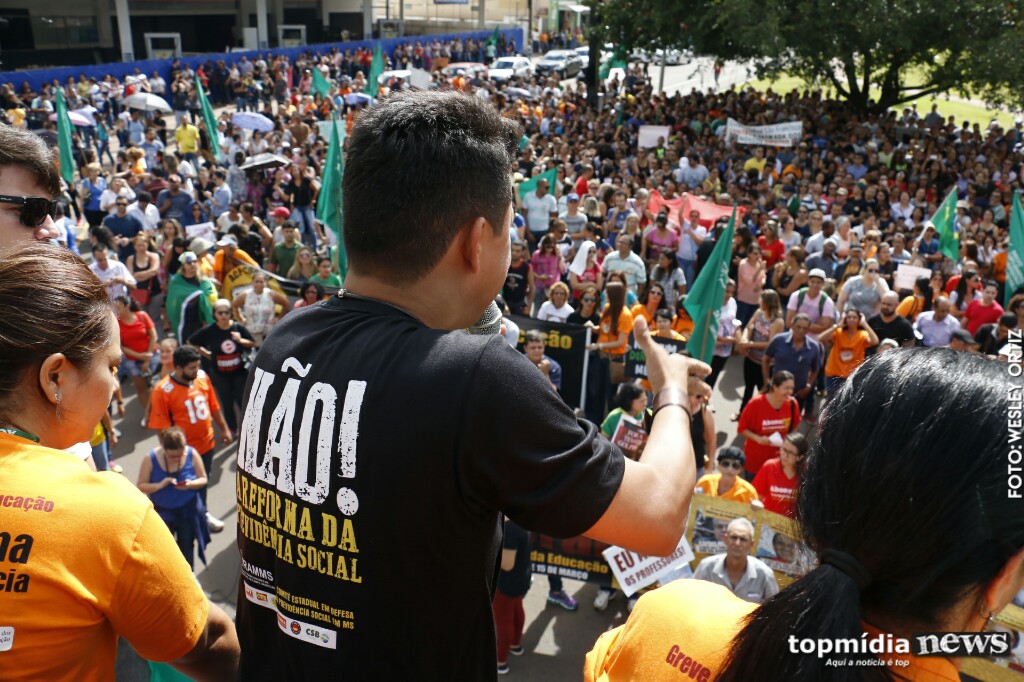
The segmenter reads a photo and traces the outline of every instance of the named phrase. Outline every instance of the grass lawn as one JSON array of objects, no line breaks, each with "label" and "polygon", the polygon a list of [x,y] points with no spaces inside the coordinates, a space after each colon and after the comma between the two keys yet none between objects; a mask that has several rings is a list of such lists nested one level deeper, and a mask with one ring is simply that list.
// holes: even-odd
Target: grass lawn
[{"label": "grass lawn", "polygon": [[[976,121],[981,123],[983,128],[994,118],[1005,128],[1013,126],[1016,116],[1006,111],[989,109],[972,103],[947,98],[942,95],[921,98],[897,107],[900,112],[904,106],[916,103],[919,112],[923,115],[931,110],[932,104],[937,104],[939,113],[945,116],[954,116],[958,125],[965,120],[972,123]],[[808,87],[805,81],[799,77],[784,75],[775,80],[758,79],[742,84],[762,91],[770,88],[777,93],[786,94],[797,89],[804,89]],[[876,89],[872,89],[872,96],[877,97],[879,93]]]}]

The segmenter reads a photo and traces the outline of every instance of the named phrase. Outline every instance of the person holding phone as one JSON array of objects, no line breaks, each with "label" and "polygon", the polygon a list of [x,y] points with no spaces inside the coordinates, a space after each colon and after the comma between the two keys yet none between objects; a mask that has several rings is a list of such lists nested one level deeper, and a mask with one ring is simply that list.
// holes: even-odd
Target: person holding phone
[{"label": "person holding phone", "polygon": [[206,519],[206,507],[198,491],[206,488],[208,478],[201,456],[195,449],[187,445],[185,434],[179,427],[171,426],[161,432],[159,438],[161,446],[151,450],[148,457],[142,461],[136,485],[153,503],[155,510],[168,526],[189,566],[194,569],[195,548],[197,544],[199,557],[206,565],[205,548],[211,537]]}]

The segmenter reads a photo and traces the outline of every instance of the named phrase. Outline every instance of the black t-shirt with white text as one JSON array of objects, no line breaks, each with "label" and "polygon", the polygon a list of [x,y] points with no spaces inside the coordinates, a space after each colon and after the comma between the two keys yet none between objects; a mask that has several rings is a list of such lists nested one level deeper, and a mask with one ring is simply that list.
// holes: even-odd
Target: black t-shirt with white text
[{"label": "black t-shirt with white text", "polygon": [[[603,515],[620,485],[625,464],[620,450],[600,437],[594,424],[578,420],[528,359],[499,337],[432,330],[393,306],[363,299],[335,297],[288,314],[270,333],[254,362],[246,393],[246,410],[239,436],[237,487],[241,575],[236,624],[243,652],[239,680],[375,679],[432,680],[496,680],[494,628],[491,601],[498,571],[502,512],[523,527],[560,538],[583,534]],[[525,428],[508,429],[506,416],[514,409]]]},{"label": "black t-shirt with white text", "polygon": [[244,369],[245,354],[249,351],[236,342],[231,336],[232,332],[238,332],[242,339],[254,342],[254,338],[249,330],[242,325],[233,322],[228,329],[221,329],[216,323],[208,325],[189,336],[188,341],[191,345],[208,350],[212,355],[210,367],[213,371],[223,374],[232,374]]}]

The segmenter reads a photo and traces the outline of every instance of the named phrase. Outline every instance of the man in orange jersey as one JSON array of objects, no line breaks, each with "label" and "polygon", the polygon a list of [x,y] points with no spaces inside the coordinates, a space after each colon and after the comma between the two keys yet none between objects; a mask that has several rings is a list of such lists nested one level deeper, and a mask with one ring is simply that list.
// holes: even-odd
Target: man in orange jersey
[{"label": "man in orange jersey", "polygon": [[[212,470],[213,451],[216,444],[213,427],[215,420],[220,430],[222,443],[229,443],[233,435],[227,425],[215,392],[208,376],[200,370],[201,356],[198,350],[190,346],[181,346],[175,350],[173,358],[174,372],[159,381],[152,390],[147,425],[150,429],[161,430],[173,425],[182,429],[186,437],[187,444],[200,453],[207,472]],[[207,519],[211,532],[223,531],[224,523],[207,512]],[[206,506],[206,487],[199,492]]]}]

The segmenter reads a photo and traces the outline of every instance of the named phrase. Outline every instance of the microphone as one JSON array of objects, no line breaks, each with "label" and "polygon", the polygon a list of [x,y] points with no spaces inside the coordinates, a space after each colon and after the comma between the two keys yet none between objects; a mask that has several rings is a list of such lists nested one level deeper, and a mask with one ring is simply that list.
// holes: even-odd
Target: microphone
[{"label": "microphone", "polygon": [[480,320],[466,330],[471,334],[486,335],[500,333],[502,314],[496,303],[492,300]]}]

